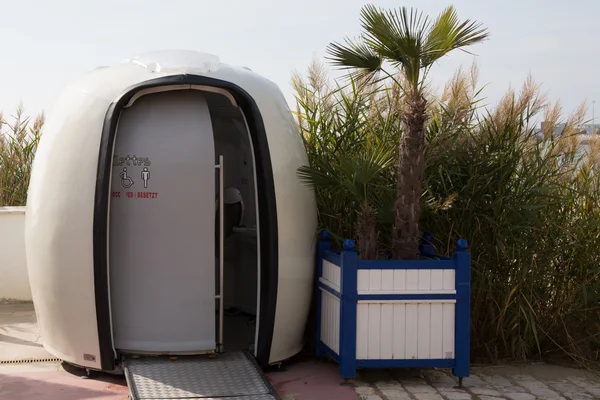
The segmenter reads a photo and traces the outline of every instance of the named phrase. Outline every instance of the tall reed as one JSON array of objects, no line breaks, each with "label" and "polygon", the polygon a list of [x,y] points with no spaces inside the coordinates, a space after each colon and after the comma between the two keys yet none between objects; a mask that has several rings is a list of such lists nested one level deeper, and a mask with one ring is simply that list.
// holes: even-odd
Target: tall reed
[{"label": "tall reed", "polygon": [[399,126],[397,119],[399,90],[395,88],[386,92],[366,82],[353,81],[343,84],[328,80],[323,65],[317,62],[311,64],[307,79],[297,74],[293,79],[297,102],[297,115],[302,138],[311,164],[299,169],[299,177],[314,189],[317,198],[320,223],[338,239],[347,236],[357,237],[362,244],[363,256],[377,257],[378,243],[383,238],[377,233],[389,224],[394,197],[393,178],[393,165],[396,160]]},{"label": "tall reed", "polygon": [[25,115],[23,107],[19,105],[9,123],[0,112],[0,206],[22,206],[26,204],[31,167],[39,141],[46,116],[42,113],[33,120]]}]

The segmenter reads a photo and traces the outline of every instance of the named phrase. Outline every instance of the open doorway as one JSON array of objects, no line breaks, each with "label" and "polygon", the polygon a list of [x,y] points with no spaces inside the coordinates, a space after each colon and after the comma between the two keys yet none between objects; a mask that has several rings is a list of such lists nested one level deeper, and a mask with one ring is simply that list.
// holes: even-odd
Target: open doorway
[{"label": "open doorway", "polygon": [[[109,236],[111,311],[115,349],[122,353],[147,354],[197,354],[215,351],[221,343],[226,351],[248,350],[255,354],[258,326],[260,264],[255,160],[252,143],[243,113],[227,92],[209,88],[193,90],[162,90],[158,88],[139,94],[122,112],[117,129],[112,167]],[[221,156],[223,160],[223,192],[219,184],[219,170],[214,168]],[[220,276],[220,239],[224,245],[222,294]],[[225,225],[220,229],[219,214],[222,210]]]},{"label": "open doorway", "polygon": [[[224,221],[223,231],[221,236],[219,217],[219,203],[217,203],[215,221],[216,287],[220,288],[219,274],[220,262],[219,243],[223,239],[223,266],[224,270],[223,289],[224,298],[223,305],[223,337],[225,351],[247,350],[254,354],[258,332],[257,317],[259,306],[259,252],[258,215],[254,153],[252,143],[243,113],[222,94],[208,93],[207,95],[214,135],[215,151],[215,164],[223,164],[223,192],[220,191],[218,176],[216,180],[216,194],[222,193]],[[217,302],[217,322],[219,317],[219,302]]]}]

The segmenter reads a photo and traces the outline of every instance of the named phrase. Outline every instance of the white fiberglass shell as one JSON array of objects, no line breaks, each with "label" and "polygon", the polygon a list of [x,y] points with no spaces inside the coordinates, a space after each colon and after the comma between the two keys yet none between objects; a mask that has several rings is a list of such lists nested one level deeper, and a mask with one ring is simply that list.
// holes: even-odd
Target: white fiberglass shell
[{"label": "white fiberglass shell", "polygon": [[59,99],[47,120],[33,166],[28,198],[26,222],[26,250],[32,293],[44,345],[49,352],[66,361],[91,368],[102,369],[99,332],[97,313],[95,280],[102,278],[94,268],[94,231],[98,226],[95,213],[100,149],[108,110],[132,87],[159,79],[181,77],[178,85],[170,85],[168,90],[196,88],[186,82],[187,76],[204,77],[236,86],[252,99],[261,117],[268,146],[276,204],[277,224],[277,291],[273,331],[268,358],[269,363],[278,362],[296,354],[301,348],[304,329],[309,310],[312,289],[316,208],[313,195],[296,177],[296,168],[308,162],[290,111],[280,90],[274,83],[244,68],[236,68],[219,63],[216,57],[193,52],[176,51],[153,53],[128,60],[117,66],[97,68],[69,85]]}]

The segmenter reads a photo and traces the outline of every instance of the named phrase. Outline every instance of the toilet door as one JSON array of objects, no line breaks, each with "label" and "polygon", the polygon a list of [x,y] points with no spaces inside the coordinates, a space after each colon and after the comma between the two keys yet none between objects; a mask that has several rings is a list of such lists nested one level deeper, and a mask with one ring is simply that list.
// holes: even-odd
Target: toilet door
[{"label": "toilet door", "polygon": [[115,348],[126,352],[155,353],[201,353],[215,350],[215,206],[215,179],[213,130],[206,100],[199,91],[173,91],[146,95],[136,100],[132,106],[123,110],[119,121],[114,152],[110,209],[109,268],[111,289],[111,307]]}]

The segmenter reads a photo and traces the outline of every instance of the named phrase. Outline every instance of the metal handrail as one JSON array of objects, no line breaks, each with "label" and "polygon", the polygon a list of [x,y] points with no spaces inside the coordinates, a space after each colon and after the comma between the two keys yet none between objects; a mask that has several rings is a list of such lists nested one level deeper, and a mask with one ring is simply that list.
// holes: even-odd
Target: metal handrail
[{"label": "metal handrail", "polygon": [[219,155],[219,164],[214,167],[219,170],[219,224],[220,228],[219,237],[219,293],[214,297],[219,300],[219,339],[217,347],[218,352],[224,352],[224,335],[223,331],[224,323],[224,264],[224,177],[223,156]]}]

